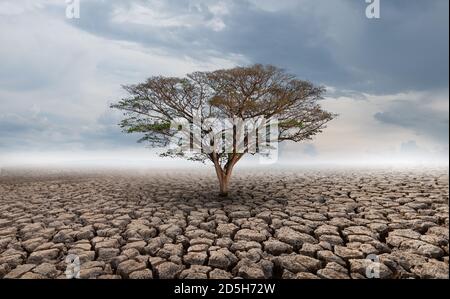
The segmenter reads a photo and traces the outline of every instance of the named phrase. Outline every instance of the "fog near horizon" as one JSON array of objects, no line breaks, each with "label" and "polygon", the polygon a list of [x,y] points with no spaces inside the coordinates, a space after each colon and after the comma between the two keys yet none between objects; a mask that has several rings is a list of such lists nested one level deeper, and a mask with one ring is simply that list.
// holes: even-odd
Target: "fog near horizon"
[{"label": "fog near horizon", "polygon": [[[204,163],[177,158],[160,157],[155,149],[143,149],[138,150],[118,151],[113,152],[109,151],[84,152],[18,153],[0,156],[0,168],[33,168],[82,169],[197,169],[213,169],[213,165],[208,161]],[[433,157],[413,155],[408,156],[402,155],[386,157],[360,157],[333,159],[316,158],[307,156],[293,158],[291,152],[286,155],[280,154],[277,160],[272,163],[261,163],[258,155],[247,155],[237,164],[237,168],[287,169],[292,168],[308,169],[323,168],[384,168],[389,167],[393,168],[444,167],[448,168],[449,160]]]}]

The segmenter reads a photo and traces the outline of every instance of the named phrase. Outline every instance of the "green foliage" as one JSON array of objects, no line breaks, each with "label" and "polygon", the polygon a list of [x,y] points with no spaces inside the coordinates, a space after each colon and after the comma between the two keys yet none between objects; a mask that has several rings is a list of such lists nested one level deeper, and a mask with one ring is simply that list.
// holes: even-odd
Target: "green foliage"
[{"label": "green foliage", "polygon": [[127,133],[138,133],[159,132],[164,132],[170,129],[170,123],[168,122],[156,122],[148,124],[143,123],[139,123],[131,124],[129,121],[125,120],[121,122],[121,127],[126,129],[124,131]]},{"label": "green foliage", "polygon": [[279,122],[279,127],[286,128],[303,128],[304,126],[303,122],[293,119],[291,120],[290,120]]},{"label": "green foliage", "polygon": [[[322,110],[318,103],[322,98],[325,89],[310,82],[297,79],[294,75],[287,73],[283,70],[273,66],[256,64],[252,66],[218,70],[210,72],[197,72],[189,74],[183,78],[156,76],[151,77],[142,83],[123,86],[128,95],[110,106],[123,112],[124,117],[120,124],[124,132],[141,134],[140,142],[147,142],[154,146],[167,146],[178,130],[170,127],[171,120],[182,119],[192,123],[195,117],[194,111],[201,111],[200,122],[209,119],[238,117],[245,121],[252,119],[263,117],[268,120],[279,120],[277,141],[298,141],[310,139],[321,131],[336,115]],[[202,161],[210,160],[216,165],[227,165],[228,160],[236,163],[236,153],[228,157],[223,157],[219,151],[214,154],[202,154],[194,157],[167,150],[163,155]],[[210,133],[208,129],[201,128],[201,133],[205,135]]]}]

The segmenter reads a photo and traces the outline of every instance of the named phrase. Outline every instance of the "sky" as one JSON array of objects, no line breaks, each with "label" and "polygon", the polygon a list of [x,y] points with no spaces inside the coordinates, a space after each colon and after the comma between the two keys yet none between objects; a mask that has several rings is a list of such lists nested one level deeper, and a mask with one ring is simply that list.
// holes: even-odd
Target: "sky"
[{"label": "sky", "polygon": [[319,136],[301,143],[281,143],[279,161],[305,163],[435,163],[448,165],[449,139],[449,2],[445,0],[380,0],[380,19],[367,19],[365,12],[368,4],[363,0],[236,0],[224,1],[188,0],[80,0],[80,18],[66,18],[66,0],[0,0],[0,166],[38,162],[42,164],[84,161],[127,164],[132,163],[172,163],[156,158],[154,151],[136,142],[139,136],[123,134],[117,125],[121,116],[120,112],[111,110],[108,105],[125,95],[120,85],[141,82],[153,75],[181,76],[194,71],[206,71],[256,63],[276,65],[297,76],[328,88],[321,106],[338,115]]}]

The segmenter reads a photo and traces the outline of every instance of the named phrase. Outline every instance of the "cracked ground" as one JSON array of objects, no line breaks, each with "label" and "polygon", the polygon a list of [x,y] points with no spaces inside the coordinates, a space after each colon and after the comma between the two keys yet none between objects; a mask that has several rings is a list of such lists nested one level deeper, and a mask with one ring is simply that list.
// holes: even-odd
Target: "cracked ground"
[{"label": "cracked ground", "polygon": [[392,278],[448,278],[449,264],[449,243],[448,169],[396,170],[278,170],[261,172],[255,170],[237,169],[232,180],[230,197],[222,198],[217,196],[217,181],[212,171],[126,171],[112,172],[4,171],[0,177],[0,278],[66,278],[66,257],[71,254],[78,256],[81,264],[80,278],[112,279],[117,278],[285,278],[308,279],[319,278],[356,279],[369,277]]}]

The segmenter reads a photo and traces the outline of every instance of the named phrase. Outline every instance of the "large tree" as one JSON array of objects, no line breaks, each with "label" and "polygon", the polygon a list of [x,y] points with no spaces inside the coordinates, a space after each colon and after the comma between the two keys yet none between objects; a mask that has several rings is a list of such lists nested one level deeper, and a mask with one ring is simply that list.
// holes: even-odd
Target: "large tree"
[{"label": "large tree", "polygon": [[[110,106],[124,111],[124,118],[119,125],[128,133],[140,133],[144,135],[139,141],[145,141],[156,147],[165,147],[162,156],[179,156],[203,162],[210,161],[214,165],[220,186],[220,195],[228,194],[228,186],[234,166],[247,153],[267,154],[274,142],[288,141],[296,142],[310,138],[321,131],[334,115],[321,109],[318,103],[325,91],[323,87],[316,86],[309,82],[301,80],[279,68],[269,65],[257,65],[246,67],[239,67],[208,72],[194,72],[183,78],[155,76],[140,84],[123,86],[129,95]],[[222,120],[241,120],[246,126],[242,127],[240,122]],[[190,130],[181,130],[182,126],[188,126]],[[224,136],[231,131],[231,139]],[[166,147],[173,143],[179,147]],[[276,128],[275,137],[272,129]]]}]

